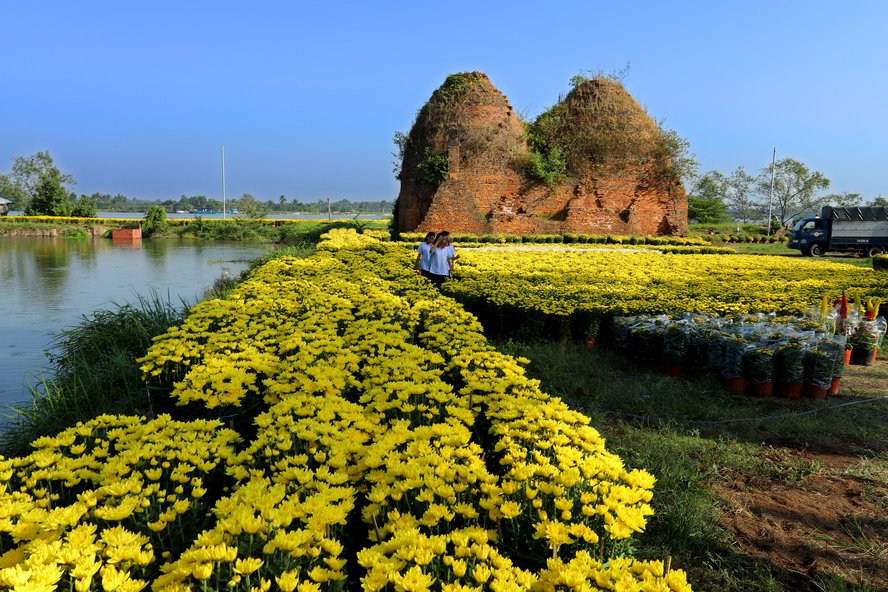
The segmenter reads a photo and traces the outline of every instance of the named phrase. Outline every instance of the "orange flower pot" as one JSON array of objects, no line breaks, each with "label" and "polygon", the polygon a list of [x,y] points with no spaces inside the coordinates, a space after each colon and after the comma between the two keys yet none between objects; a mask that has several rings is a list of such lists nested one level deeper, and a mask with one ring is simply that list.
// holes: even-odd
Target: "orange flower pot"
[{"label": "orange flower pot", "polygon": [[725,379],[725,387],[732,391],[741,393],[746,391],[746,379],[743,377],[733,377]]},{"label": "orange flower pot", "polygon": [[824,399],[827,395],[829,388],[806,383],[804,386],[804,395],[806,398],[819,399]]},{"label": "orange flower pot", "polygon": [[680,378],[685,376],[685,367],[681,364],[666,364],[666,374],[671,377],[676,377]]},{"label": "orange flower pot", "polygon": [[774,396],[774,382],[764,382],[762,383],[748,383],[748,393],[754,396],[765,397]]},{"label": "orange flower pot", "polygon": [[803,383],[799,382],[800,383],[781,383],[779,392],[781,396],[791,400],[799,400],[801,397],[803,389]]},{"label": "orange flower pot", "polygon": [[829,389],[827,394],[832,396],[840,394],[839,393],[841,378],[837,377],[832,379],[831,385]]}]

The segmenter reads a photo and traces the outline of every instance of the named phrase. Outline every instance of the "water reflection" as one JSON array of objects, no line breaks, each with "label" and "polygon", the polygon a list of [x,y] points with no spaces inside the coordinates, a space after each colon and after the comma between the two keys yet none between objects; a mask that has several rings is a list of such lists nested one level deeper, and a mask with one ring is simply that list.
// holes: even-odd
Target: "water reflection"
[{"label": "water reflection", "polygon": [[177,305],[182,299],[193,303],[227,267],[234,274],[246,268],[246,263],[265,252],[267,246],[251,244],[144,239],[140,244],[119,244],[103,239],[22,238],[0,238],[0,301],[3,307],[0,317],[0,406],[27,399],[25,377],[36,373],[45,362],[44,351],[54,334],[77,323],[83,316],[116,303],[137,302],[138,295],[149,296],[153,291]]}]

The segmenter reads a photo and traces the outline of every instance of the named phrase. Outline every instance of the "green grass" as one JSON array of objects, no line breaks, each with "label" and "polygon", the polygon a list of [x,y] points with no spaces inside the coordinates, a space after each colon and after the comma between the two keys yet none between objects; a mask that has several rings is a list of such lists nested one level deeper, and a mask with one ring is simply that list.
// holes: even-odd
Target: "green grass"
[{"label": "green grass", "polygon": [[153,338],[183,319],[187,307],[184,302],[177,305],[155,294],[150,297],[140,297],[136,305],[117,305],[115,309],[99,311],[83,317],[79,324],[57,336],[49,353],[52,369],[51,376],[41,377],[37,385],[31,388],[31,403],[10,408],[6,414],[8,422],[0,436],[0,452],[5,456],[17,456],[28,452],[32,441],[38,437],[52,434],[105,413],[146,414],[151,412],[151,399],[142,381],[136,359],[146,352]]},{"label": "green grass", "polygon": [[[760,399],[730,393],[709,377],[676,379],[639,367],[609,351],[572,345],[506,342],[500,349],[530,359],[528,374],[540,380],[542,389],[589,416],[606,439],[608,449],[620,455],[629,467],[645,467],[657,477],[653,502],[655,513],[636,542],[636,556],[651,559],[673,558],[673,564],[687,570],[696,590],[861,590],[834,574],[819,574],[817,578],[802,577],[762,560],[742,554],[733,535],[720,524],[721,503],[712,486],[737,469],[758,478],[802,486],[810,476],[822,470],[819,463],[788,453],[788,448],[854,451],[863,457],[859,470],[871,476],[876,484],[885,479],[888,438],[883,427],[888,423],[888,405],[885,401],[833,409],[836,399],[791,401],[774,398]],[[862,398],[882,396],[884,386],[873,385],[872,392],[856,392]],[[880,550],[885,541],[859,540],[861,544]],[[820,411],[802,416],[797,413],[815,409]]]},{"label": "green grass", "polygon": [[[731,248],[742,254],[770,255],[788,257],[796,257],[801,258],[805,256],[798,249],[792,249],[781,243],[768,244],[756,243],[726,243],[722,245]],[[872,268],[872,259],[848,253],[832,253],[819,259],[826,261],[849,264],[868,268]]]},{"label": "green grass", "polygon": [[[735,235],[739,234],[757,236],[766,236],[767,232],[767,225],[763,224],[742,223],[728,222],[729,223],[711,224],[689,224],[689,234],[692,236],[703,236],[705,237],[723,235]],[[710,230],[717,234],[709,235],[707,232]]]}]

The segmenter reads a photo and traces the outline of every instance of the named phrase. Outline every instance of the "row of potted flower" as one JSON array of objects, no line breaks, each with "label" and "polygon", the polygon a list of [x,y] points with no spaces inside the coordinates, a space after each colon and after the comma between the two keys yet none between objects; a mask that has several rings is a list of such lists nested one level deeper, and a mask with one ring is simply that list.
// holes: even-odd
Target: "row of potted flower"
[{"label": "row of potted flower", "polygon": [[803,389],[808,397],[821,398],[828,394],[837,394],[845,364],[847,337],[824,331],[820,323],[809,319],[776,318],[772,315],[747,315],[735,318],[685,314],[677,317],[640,315],[629,317],[616,317],[613,321],[614,345],[620,351],[640,361],[662,366],[670,373],[680,375],[687,369],[699,372],[710,372],[723,378],[730,389],[740,391],[747,390],[758,395],[771,395],[776,384],[780,393],[790,398],[799,398]]},{"label": "row of potted flower", "polygon": [[479,316],[490,335],[536,339],[585,339],[596,318],[645,314],[673,314],[677,311],[734,316],[759,312],[800,316],[817,303],[820,294],[837,292],[843,288],[877,298],[888,299],[888,285],[870,269],[824,261],[790,259],[783,257],[743,255],[720,256],[690,255],[679,257],[649,252],[506,252],[463,249],[457,262],[454,281],[444,283],[443,290]]}]

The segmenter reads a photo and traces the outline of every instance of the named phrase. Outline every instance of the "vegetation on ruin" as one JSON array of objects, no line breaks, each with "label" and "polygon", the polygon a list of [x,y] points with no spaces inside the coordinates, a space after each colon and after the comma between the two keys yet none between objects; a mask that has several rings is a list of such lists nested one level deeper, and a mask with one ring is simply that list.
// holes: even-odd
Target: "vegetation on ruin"
[{"label": "vegetation on ruin", "polygon": [[436,150],[428,146],[425,148],[423,160],[416,166],[420,172],[420,180],[424,183],[432,185],[436,185],[447,178],[449,167],[449,162],[447,154]]},{"label": "vegetation on ruin", "polygon": [[539,175],[529,163],[559,161],[562,157],[566,162],[566,172],[573,176],[581,176],[587,168],[605,166],[619,171],[631,165],[643,165],[652,162],[658,174],[679,180],[694,169],[696,164],[689,152],[689,144],[675,132],[653,120],[625,89],[621,81],[615,77],[603,75],[592,78],[577,76],[572,79],[572,90],[553,106],[527,125],[526,135],[531,155],[521,168],[532,178],[551,184],[550,180]]},{"label": "vegetation on ruin", "polygon": [[447,177],[441,166],[444,150],[453,139],[459,143],[461,165],[469,163],[481,153],[504,158],[503,166],[514,166],[529,182],[555,186],[571,177],[581,177],[592,169],[603,167],[616,174],[636,166],[652,165],[652,172],[662,178],[680,180],[691,175],[697,166],[686,140],[650,117],[623,87],[624,70],[617,73],[594,72],[593,77],[578,75],[571,80],[572,90],[533,121],[521,120],[524,136],[499,124],[480,129],[465,125],[465,107],[475,105],[508,105],[506,98],[479,72],[450,74],[419,111],[409,133],[397,132],[394,136],[395,145],[393,170],[398,180],[413,179],[428,186],[420,191],[432,191]]},{"label": "vegetation on ruin", "polygon": [[396,132],[393,139],[395,145],[393,171],[398,180],[414,179],[428,186],[423,191],[434,190],[447,176],[447,159],[446,150],[451,139],[458,141],[461,164],[471,162],[474,157],[487,150],[498,148],[507,156],[521,150],[516,140],[509,132],[495,125],[488,129],[474,129],[464,125],[467,107],[477,105],[496,105],[509,106],[506,98],[494,87],[482,72],[466,72],[449,75],[419,111],[408,133]]}]

